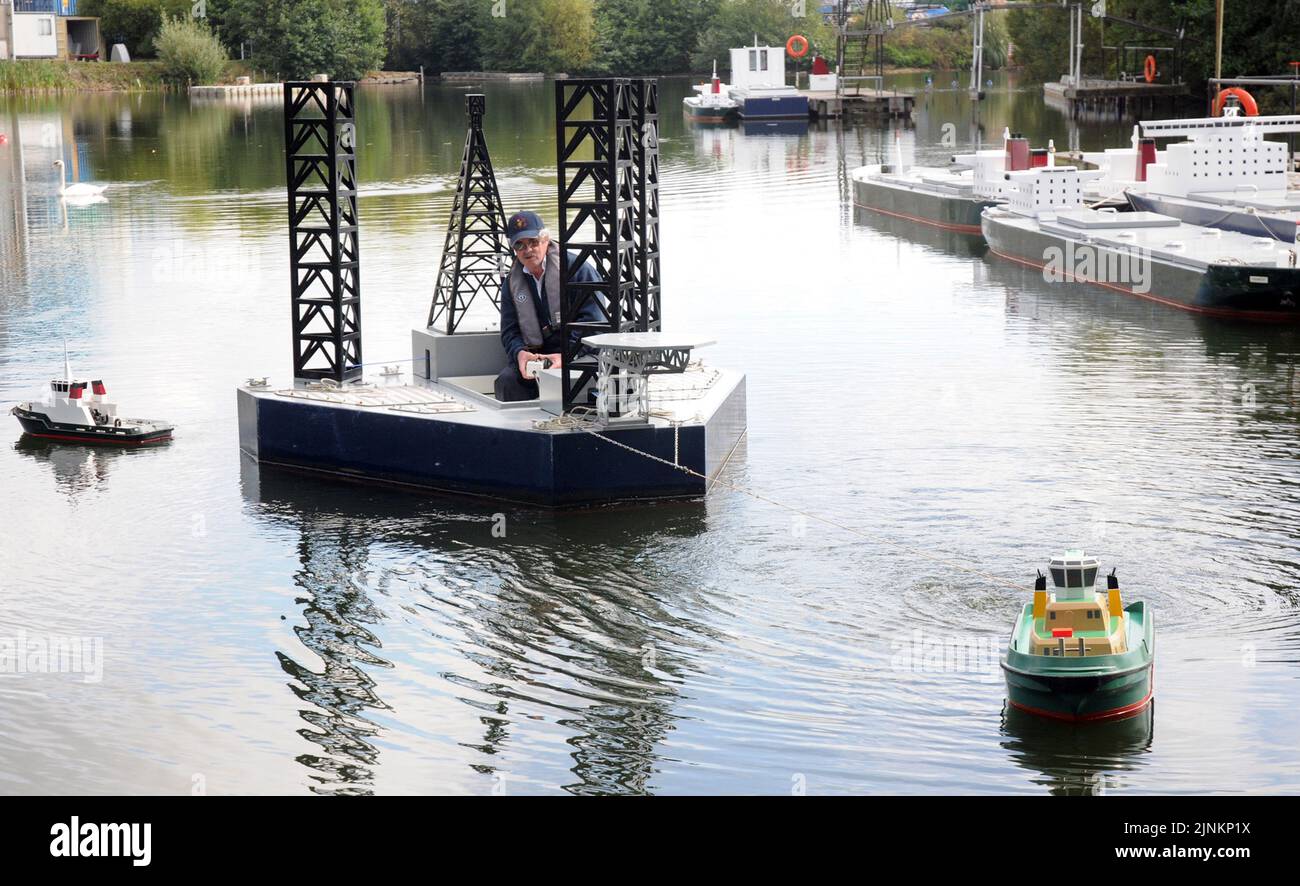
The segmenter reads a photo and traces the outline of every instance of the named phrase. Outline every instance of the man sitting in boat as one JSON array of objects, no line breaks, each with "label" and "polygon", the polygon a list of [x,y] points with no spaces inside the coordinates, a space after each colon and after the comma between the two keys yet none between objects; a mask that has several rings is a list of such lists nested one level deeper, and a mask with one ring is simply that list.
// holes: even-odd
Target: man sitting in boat
[{"label": "man sitting in boat", "polygon": [[[561,366],[564,347],[561,335],[560,264],[559,249],[537,212],[523,211],[513,215],[506,224],[515,258],[500,297],[502,343],[510,361],[495,380],[495,397],[505,402],[535,399],[539,396],[538,384],[526,365],[531,361],[549,361],[552,369]],[[600,277],[590,263],[585,263],[572,278],[573,282],[585,283],[600,282]],[[593,300],[585,305],[576,318],[576,322],[599,322],[603,319]]]}]

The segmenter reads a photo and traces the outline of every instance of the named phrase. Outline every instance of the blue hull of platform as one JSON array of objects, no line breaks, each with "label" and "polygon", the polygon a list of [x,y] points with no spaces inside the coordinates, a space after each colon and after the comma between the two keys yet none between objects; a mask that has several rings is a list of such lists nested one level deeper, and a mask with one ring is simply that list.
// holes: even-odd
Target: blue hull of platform
[{"label": "blue hull of platform", "polygon": [[[351,478],[556,507],[587,505],[619,501],[701,497],[708,491],[706,480],[621,448],[588,433],[545,433],[513,430],[272,397],[256,397],[240,389],[241,446],[262,463],[319,471]],[[734,447],[746,423],[743,380],[707,425],[681,427],[677,443],[678,463],[712,477]],[[670,428],[637,427],[606,431],[604,435],[636,450],[674,462],[674,431]]]},{"label": "blue hull of platform", "polygon": [[782,96],[744,99],[739,111],[741,117],[748,120],[763,119],[778,119],[807,118],[809,114],[809,107],[807,98],[803,96]]}]

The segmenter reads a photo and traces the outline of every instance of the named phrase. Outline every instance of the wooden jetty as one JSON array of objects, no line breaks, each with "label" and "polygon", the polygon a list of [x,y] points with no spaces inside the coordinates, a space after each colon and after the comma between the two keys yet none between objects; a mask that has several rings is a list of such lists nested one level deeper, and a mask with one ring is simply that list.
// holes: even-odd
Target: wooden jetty
[{"label": "wooden jetty", "polygon": [[1060,81],[1044,83],[1043,88],[1045,101],[1067,110],[1072,118],[1085,111],[1111,111],[1118,115],[1142,113],[1152,109],[1158,100],[1166,100],[1172,105],[1177,98],[1190,94],[1185,83],[1148,83],[1143,80],[1114,80],[1083,78],[1074,83],[1068,75]]},{"label": "wooden jetty", "polygon": [[808,99],[810,115],[816,119],[836,118],[858,114],[885,117],[911,117],[916,97],[910,93],[869,88],[838,92],[831,90],[798,90]]}]

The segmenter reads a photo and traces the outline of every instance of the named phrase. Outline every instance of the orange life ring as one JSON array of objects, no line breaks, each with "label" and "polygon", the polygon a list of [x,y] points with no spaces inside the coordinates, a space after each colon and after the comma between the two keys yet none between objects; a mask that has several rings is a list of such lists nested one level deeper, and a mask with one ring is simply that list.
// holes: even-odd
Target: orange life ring
[{"label": "orange life ring", "polygon": [[[808,39],[801,35],[793,35],[788,40],[785,47],[788,54],[791,58],[800,59],[807,55],[810,47]],[[796,43],[801,47],[797,52],[794,48]]]},{"label": "orange life ring", "polygon": [[1145,59],[1144,68],[1144,76],[1147,83],[1151,83],[1155,80],[1157,71],[1156,60],[1154,56],[1149,54]]},{"label": "orange life ring", "polygon": [[1258,107],[1256,102],[1247,90],[1236,87],[1222,89],[1215,97],[1212,107],[1212,116],[1220,116],[1225,99],[1230,95],[1234,96],[1240,101],[1246,116],[1258,116]]}]

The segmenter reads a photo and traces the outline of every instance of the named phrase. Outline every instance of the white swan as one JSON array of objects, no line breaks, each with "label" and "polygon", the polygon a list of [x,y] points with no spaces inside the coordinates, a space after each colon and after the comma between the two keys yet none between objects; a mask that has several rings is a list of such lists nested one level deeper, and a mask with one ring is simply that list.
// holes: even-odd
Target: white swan
[{"label": "white swan", "polygon": [[94,198],[102,198],[106,186],[81,183],[76,183],[70,186],[66,185],[65,163],[61,160],[57,160],[52,164],[60,170],[60,179],[59,192],[62,197],[75,200],[82,200]]}]

